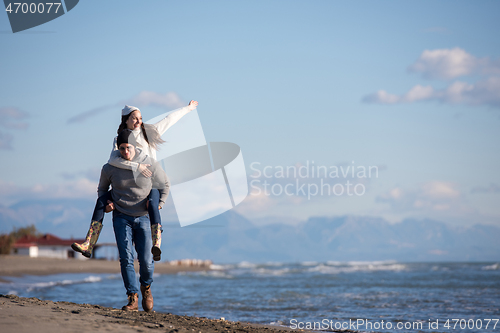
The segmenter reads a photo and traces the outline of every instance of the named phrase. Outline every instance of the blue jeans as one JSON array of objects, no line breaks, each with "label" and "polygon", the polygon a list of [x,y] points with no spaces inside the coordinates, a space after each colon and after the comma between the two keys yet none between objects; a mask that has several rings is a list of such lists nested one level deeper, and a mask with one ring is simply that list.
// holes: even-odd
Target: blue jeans
[{"label": "blue jeans", "polygon": [[[160,213],[158,208],[159,204],[160,195],[158,189],[152,189],[148,197],[149,204],[148,208],[148,212],[150,217],[151,225],[156,224],[161,224],[161,218]],[[103,222],[104,217],[105,213],[105,209],[108,200],[112,201],[111,192],[109,191],[97,199],[95,207],[92,218],[92,221],[98,221]]]},{"label": "blue jeans", "polygon": [[151,251],[152,243],[150,222],[147,215],[139,217],[128,216],[115,210],[113,212],[113,226],[120,259],[121,274],[127,294],[135,293],[139,293],[136,275],[134,267],[134,256],[133,245],[134,243],[139,262],[139,272],[140,276],[139,281],[141,285],[146,286],[150,285],[153,281],[154,263]]},{"label": "blue jeans", "polygon": [[161,224],[161,220],[160,213],[158,208],[159,206],[160,194],[158,189],[153,188],[150,192],[148,199],[149,204],[148,207],[148,213],[150,218],[151,224],[151,225],[156,224]]}]

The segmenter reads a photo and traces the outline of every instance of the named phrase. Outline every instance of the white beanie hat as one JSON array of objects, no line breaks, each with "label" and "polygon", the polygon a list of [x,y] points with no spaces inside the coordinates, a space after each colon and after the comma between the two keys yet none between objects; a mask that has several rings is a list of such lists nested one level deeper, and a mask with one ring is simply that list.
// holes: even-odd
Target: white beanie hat
[{"label": "white beanie hat", "polygon": [[126,116],[127,115],[134,111],[140,111],[139,108],[132,106],[125,105],[125,106],[122,110],[122,116]]}]

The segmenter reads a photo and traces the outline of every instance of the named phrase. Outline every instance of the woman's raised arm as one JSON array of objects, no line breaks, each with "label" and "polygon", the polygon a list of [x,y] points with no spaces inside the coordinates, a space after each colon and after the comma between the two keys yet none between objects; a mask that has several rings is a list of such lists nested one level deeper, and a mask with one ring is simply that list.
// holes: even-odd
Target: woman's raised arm
[{"label": "woman's raised arm", "polygon": [[198,102],[194,100],[191,100],[188,106],[177,109],[171,112],[164,118],[158,122],[154,124],[160,135],[164,134],[167,130],[177,122],[185,115],[190,112],[196,109],[198,105]]}]

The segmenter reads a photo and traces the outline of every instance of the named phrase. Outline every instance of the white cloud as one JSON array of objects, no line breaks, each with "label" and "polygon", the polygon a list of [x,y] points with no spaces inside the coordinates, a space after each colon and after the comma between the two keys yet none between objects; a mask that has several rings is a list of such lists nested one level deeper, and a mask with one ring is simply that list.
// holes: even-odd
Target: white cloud
[{"label": "white cloud", "polygon": [[261,193],[257,193],[250,191],[250,194],[237,206],[234,209],[236,212],[245,216],[250,217],[258,216],[260,214],[269,210],[277,205],[276,199],[274,199],[266,195],[262,191]]},{"label": "white cloud", "polygon": [[449,86],[440,94],[436,94],[436,97],[443,97],[447,102],[455,104],[461,103],[465,101],[465,95],[469,93],[474,90],[474,86],[470,84],[464,82],[456,81]]},{"label": "white cloud", "polygon": [[36,184],[32,186],[19,186],[12,182],[7,182],[0,179],[0,201],[6,204],[11,204],[21,200],[40,199],[74,198],[83,198],[88,199],[97,198],[97,182],[89,180],[85,178],[78,179],[56,184]]},{"label": "white cloud", "polygon": [[477,84],[471,88],[466,92],[465,97],[470,100],[470,104],[487,104],[491,105],[500,106],[500,76],[495,77],[490,77],[485,80],[477,82]]},{"label": "white cloud", "polygon": [[431,99],[434,94],[434,90],[432,87],[428,86],[425,87],[420,85],[418,85],[409,90],[404,97],[403,101],[407,102],[411,102],[429,99],[430,97]]},{"label": "white cloud", "polygon": [[430,86],[425,86],[417,85],[404,94],[400,95],[394,95],[382,90],[362,98],[365,103],[385,104],[390,104],[411,103],[421,101],[437,101],[442,103],[455,104],[478,105],[487,105],[495,107],[500,107],[500,77],[491,77],[473,84],[469,84],[465,82],[458,81],[454,82],[444,89],[437,90]]},{"label": "white cloud", "polygon": [[460,192],[456,188],[454,184],[447,182],[436,181],[432,181],[424,184],[421,188],[421,192],[423,196],[433,200],[446,199],[454,199],[460,197]]},{"label": "white cloud", "polygon": [[369,103],[382,104],[393,104],[400,103],[400,97],[396,95],[387,93],[387,92],[383,90],[380,90],[375,93],[368,95],[363,98],[363,102]]},{"label": "white cloud", "polygon": [[45,198],[48,196],[55,198],[86,198],[94,196],[97,197],[97,182],[91,181],[85,178],[81,178],[76,180],[54,185],[45,185],[39,184],[31,187],[32,194]]},{"label": "white cloud", "polygon": [[425,50],[414,64],[409,67],[409,71],[421,73],[425,78],[447,80],[453,79],[464,76],[481,75],[481,79],[474,83],[459,81],[452,82],[445,89],[436,89],[431,86],[416,85],[407,92],[400,95],[388,93],[383,89],[364,97],[362,102],[381,104],[411,103],[421,101],[436,101],[451,104],[484,105],[495,107],[500,107],[500,59],[494,61],[487,58],[478,58],[459,48],[449,49]]},{"label": "white cloud", "polygon": [[420,56],[415,63],[408,67],[408,71],[421,73],[425,78],[434,79],[444,79],[446,80],[464,76],[470,75],[476,72],[489,61],[486,59],[479,59],[471,55],[459,47],[450,49],[425,50]]},{"label": "white cloud", "polygon": [[411,212],[419,211],[436,213],[447,213],[454,214],[458,212],[470,212],[470,208],[464,203],[463,196],[455,184],[449,182],[437,181],[432,181],[420,185],[417,189],[403,189],[398,187],[391,190],[384,194],[378,196],[377,201],[391,204],[392,209],[400,212],[404,211]]},{"label": "white cloud", "polygon": [[386,104],[411,103],[413,102],[435,99],[441,94],[437,92],[430,86],[425,86],[417,85],[412,88],[406,93],[402,95],[398,95],[390,94],[384,90],[380,90],[373,94],[367,96],[362,100],[367,103]]}]

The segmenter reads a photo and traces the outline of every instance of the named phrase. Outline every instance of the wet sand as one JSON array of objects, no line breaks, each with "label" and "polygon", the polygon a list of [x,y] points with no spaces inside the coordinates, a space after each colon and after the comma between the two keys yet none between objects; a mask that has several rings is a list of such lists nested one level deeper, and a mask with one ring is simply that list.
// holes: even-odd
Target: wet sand
[{"label": "wet sand", "polygon": [[[0,295],[0,333],[36,333],[97,332],[117,333],[142,332],[167,332],[212,333],[216,332],[249,333],[265,333],[304,332],[304,330],[292,330],[286,327],[262,325],[177,315],[166,313],[128,312],[117,309],[88,304],[79,304],[67,302],[56,302],[31,298],[25,298],[12,295]],[[64,273],[120,273],[119,262],[115,261],[36,258],[13,256],[0,256],[0,276],[45,275]],[[167,263],[155,263],[155,272],[162,274],[176,273],[182,271],[192,271],[209,270],[207,266],[174,266]]]},{"label": "wet sand", "polygon": [[[93,259],[86,260],[66,259],[42,258],[32,258],[25,256],[0,255],[0,282],[7,282],[1,279],[2,276],[42,275],[58,274],[63,273],[107,273],[111,274],[120,273],[120,266],[118,261],[97,260]],[[155,273],[162,274],[172,274],[184,271],[202,271],[211,269],[207,266],[170,265],[164,262],[155,262]],[[138,270],[138,263],[136,263],[136,270]]]},{"label": "wet sand", "polygon": [[5,333],[30,333],[103,332],[111,333],[166,332],[213,333],[218,332],[247,333],[259,333],[298,332],[285,328],[244,323],[159,313],[147,313],[143,311],[131,312],[96,305],[46,301],[33,298],[24,298],[12,295],[0,295],[0,332]]}]

